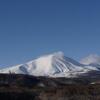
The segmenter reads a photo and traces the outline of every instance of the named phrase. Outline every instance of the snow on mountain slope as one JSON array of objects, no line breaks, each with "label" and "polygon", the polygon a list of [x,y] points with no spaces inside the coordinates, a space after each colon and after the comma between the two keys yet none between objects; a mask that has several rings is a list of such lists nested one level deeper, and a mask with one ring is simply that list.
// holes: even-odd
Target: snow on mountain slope
[{"label": "snow on mountain slope", "polygon": [[23,74],[27,74],[37,76],[43,76],[58,77],[74,77],[80,74],[87,73],[88,71],[95,70],[95,71],[99,70],[98,66],[94,66],[81,64],[78,62],[70,58],[63,56],[65,55],[61,52],[56,52],[58,53],[48,54],[50,55],[41,56],[41,57],[29,62],[25,64],[21,64],[16,66],[5,68],[0,70],[0,73],[10,73]]}]

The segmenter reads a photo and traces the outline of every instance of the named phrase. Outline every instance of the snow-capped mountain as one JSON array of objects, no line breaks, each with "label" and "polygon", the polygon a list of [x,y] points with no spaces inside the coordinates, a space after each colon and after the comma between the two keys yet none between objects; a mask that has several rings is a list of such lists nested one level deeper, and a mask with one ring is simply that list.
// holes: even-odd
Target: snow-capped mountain
[{"label": "snow-capped mountain", "polygon": [[58,52],[56,53],[55,53],[43,56],[40,57],[27,63],[18,65],[16,66],[5,68],[0,70],[0,73],[9,73],[24,74],[32,75],[37,76],[42,76],[57,77],[77,77],[75,76],[79,75],[90,72],[91,71],[99,71],[100,69],[100,67],[99,63],[98,66],[93,64],[93,65],[89,63],[84,63],[82,64],[72,59],[65,56],[64,55],[62,52]]}]

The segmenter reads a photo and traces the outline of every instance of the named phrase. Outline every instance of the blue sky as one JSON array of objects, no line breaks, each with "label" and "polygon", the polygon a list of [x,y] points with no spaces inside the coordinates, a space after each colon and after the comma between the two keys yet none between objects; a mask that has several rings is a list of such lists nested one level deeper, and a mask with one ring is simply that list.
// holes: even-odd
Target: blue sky
[{"label": "blue sky", "polygon": [[66,54],[65,55],[73,58],[77,60],[92,53],[92,54],[96,53],[96,54],[100,55],[100,4],[100,0],[0,0],[0,67],[5,66],[9,66],[11,65],[23,63],[27,61],[35,58],[41,55],[50,53],[58,51],[62,51]]}]

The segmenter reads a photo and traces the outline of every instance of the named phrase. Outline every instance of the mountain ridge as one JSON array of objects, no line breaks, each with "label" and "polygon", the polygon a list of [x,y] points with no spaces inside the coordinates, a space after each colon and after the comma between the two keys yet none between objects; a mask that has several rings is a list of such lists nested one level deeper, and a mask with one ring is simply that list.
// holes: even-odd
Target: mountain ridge
[{"label": "mountain ridge", "polygon": [[92,63],[90,64],[88,64],[80,63],[71,58],[65,56],[63,52],[55,52],[55,53],[42,56],[41,56],[38,58],[28,62],[24,64],[22,64],[15,66],[5,68],[0,70],[0,73],[9,73],[24,74],[32,75],[37,76],[41,76],[56,77],[77,77],[79,75],[87,73],[90,71],[98,71],[100,70],[100,66],[98,63],[97,65]]}]

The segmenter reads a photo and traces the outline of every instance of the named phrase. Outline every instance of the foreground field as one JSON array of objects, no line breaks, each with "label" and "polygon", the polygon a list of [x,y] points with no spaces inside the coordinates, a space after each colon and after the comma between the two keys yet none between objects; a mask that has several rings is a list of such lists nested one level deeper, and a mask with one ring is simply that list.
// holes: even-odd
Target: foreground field
[{"label": "foreground field", "polygon": [[100,100],[100,87],[99,83],[91,84],[89,84],[89,80],[79,79],[74,79],[74,82],[73,79],[56,79],[40,77],[36,77],[24,75],[6,74],[0,74],[0,100]]}]

